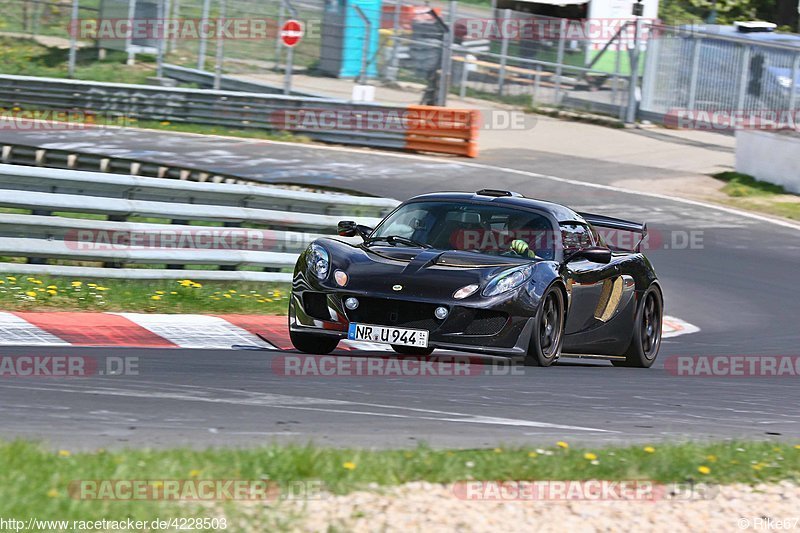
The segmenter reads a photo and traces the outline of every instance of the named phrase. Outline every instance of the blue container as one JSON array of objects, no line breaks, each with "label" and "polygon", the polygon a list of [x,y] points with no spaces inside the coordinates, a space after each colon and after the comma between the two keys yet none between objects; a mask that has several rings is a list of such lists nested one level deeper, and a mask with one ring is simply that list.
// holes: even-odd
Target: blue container
[{"label": "blue container", "polygon": [[[331,0],[326,3],[323,20],[319,70],[337,78],[357,78],[361,72],[365,38],[369,39],[367,77],[377,77],[377,54],[379,47],[379,35],[382,0]],[[369,36],[366,35],[366,25],[354,7],[359,7],[371,22]]]}]

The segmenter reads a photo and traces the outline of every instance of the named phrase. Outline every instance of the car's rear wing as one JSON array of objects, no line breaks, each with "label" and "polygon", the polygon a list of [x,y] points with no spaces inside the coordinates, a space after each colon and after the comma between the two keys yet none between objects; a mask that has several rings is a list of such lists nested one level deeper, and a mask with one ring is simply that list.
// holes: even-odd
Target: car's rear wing
[{"label": "car's rear wing", "polygon": [[[577,213],[580,215],[595,228],[601,228],[613,230],[631,232],[640,235],[640,237],[631,250],[621,246],[609,246],[613,249],[618,250],[633,251],[640,252],[641,245],[647,235],[647,227],[646,223],[640,223],[607,216],[588,213]],[[621,239],[610,239],[614,242],[620,243]]]}]

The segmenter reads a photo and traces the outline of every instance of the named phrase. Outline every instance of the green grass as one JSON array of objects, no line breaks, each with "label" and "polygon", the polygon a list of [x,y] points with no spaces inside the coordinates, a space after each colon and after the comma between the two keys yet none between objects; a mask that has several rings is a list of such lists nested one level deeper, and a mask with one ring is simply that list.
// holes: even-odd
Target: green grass
[{"label": "green grass", "polygon": [[[389,486],[420,480],[445,483],[467,480],[636,480],[670,483],[701,481],[705,483],[757,483],[800,479],[800,445],[768,443],[726,443],[637,446],[623,448],[577,449],[555,445],[545,448],[505,448],[470,450],[435,450],[424,446],[415,449],[379,451],[321,448],[313,446],[271,446],[252,449],[187,449],[102,451],[72,453],[68,450],[50,450],[28,442],[0,443],[0,494],[5,516],[75,519],[124,518],[147,519],[155,517],[210,515],[215,509],[184,503],[149,501],[93,501],[74,499],[67,494],[72,480],[171,480],[210,479],[269,480],[281,487],[295,486],[306,480],[325,490],[339,494],[365,488],[370,483]],[[236,515],[235,501],[224,504],[226,516]],[[268,515],[273,510],[264,506],[260,512]]]},{"label": "green grass", "polygon": [[[4,74],[64,78],[68,77],[68,50],[55,47],[46,47],[30,39],[23,39],[0,37],[0,73]],[[150,76],[155,75],[155,66],[148,56],[137,56],[137,64],[133,66],[126,66],[127,54],[117,51],[108,51],[106,58],[102,61],[97,59],[97,51],[90,49],[78,49],[75,73],[75,78],[94,81],[141,84]]]},{"label": "green grass", "polygon": [[729,198],[726,203],[742,208],[784,217],[795,220],[800,220],[800,197],[787,192],[782,186],[760,181],[751,176],[735,172],[722,172],[713,176],[727,183],[721,189]]},{"label": "green grass", "polygon": [[12,311],[124,311],[160,313],[228,313],[285,315],[288,304],[289,284],[276,284],[249,282],[239,282],[175,280],[130,280],[48,277],[6,274],[0,276],[0,308]]}]

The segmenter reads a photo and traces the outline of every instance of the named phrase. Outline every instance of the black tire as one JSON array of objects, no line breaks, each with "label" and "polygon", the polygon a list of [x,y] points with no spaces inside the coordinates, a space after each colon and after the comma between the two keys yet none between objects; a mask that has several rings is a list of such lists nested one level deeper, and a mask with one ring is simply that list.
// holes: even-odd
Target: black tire
[{"label": "black tire", "polygon": [[396,353],[404,355],[412,355],[425,356],[430,355],[434,351],[434,347],[422,348],[414,347],[410,346],[396,345],[391,345],[391,347]]},{"label": "black tire", "polygon": [[544,367],[552,365],[559,357],[563,346],[565,322],[565,302],[563,293],[558,286],[551,286],[543,296],[535,318],[535,325],[531,337],[528,352],[525,357],[525,364],[529,366],[539,366]]},{"label": "black tire", "polygon": [[652,284],[642,297],[635,318],[633,337],[629,346],[624,354],[625,360],[612,360],[613,365],[619,367],[648,368],[652,366],[657,356],[660,346],[662,337],[663,299],[659,289]]},{"label": "black tire", "polygon": [[288,316],[290,342],[299,351],[310,354],[323,355],[327,354],[335,350],[339,342],[339,338],[333,336],[310,333],[291,331],[291,327],[295,315],[294,308],[294,304],[290,302]]},{"label": "black tire", "polygon": [[339,342],[338,338],[325,335],[321,335],[310,333],[295,332],[290,330],[289,334],[291,342],[296,349],[302,352],[310,354],[323,355],[327,354],[335,350]]}]

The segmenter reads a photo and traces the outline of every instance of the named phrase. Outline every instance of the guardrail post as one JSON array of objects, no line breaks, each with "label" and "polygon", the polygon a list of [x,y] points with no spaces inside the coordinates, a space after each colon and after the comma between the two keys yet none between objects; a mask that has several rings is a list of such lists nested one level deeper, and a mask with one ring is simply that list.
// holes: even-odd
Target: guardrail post
[{"label": "guardrail post", "polygon": [[213,87],[215,90],[219,90],[221,86],[221,81],[224,56],[224,35],[222,29],[226,14],[226,0],[220,0],[219,14],[217,26],[216,58],[215,67],[215,75]]},{"label": "guardrail post", "polygon": [[[207,36],[205,31],[200,36],[200,40],[198,54],[198,70],[204,70],[205,64],[205,59],[207,47]],[[201,28],[205,28],[208,27],[208,21],[210,9],[210,4],[211,0],[203,0],[201,20]]]},{"label": "guardrail post", "polygon": [[501,30],[501,39],[500,64],[498,76],[498,95],[502,96],[504,91],[505,73],[508,52],[509,40],[506,29],[507,27],[507,22],[510,18],[511,14],[511,9],[504,9],[503,14]]}]

